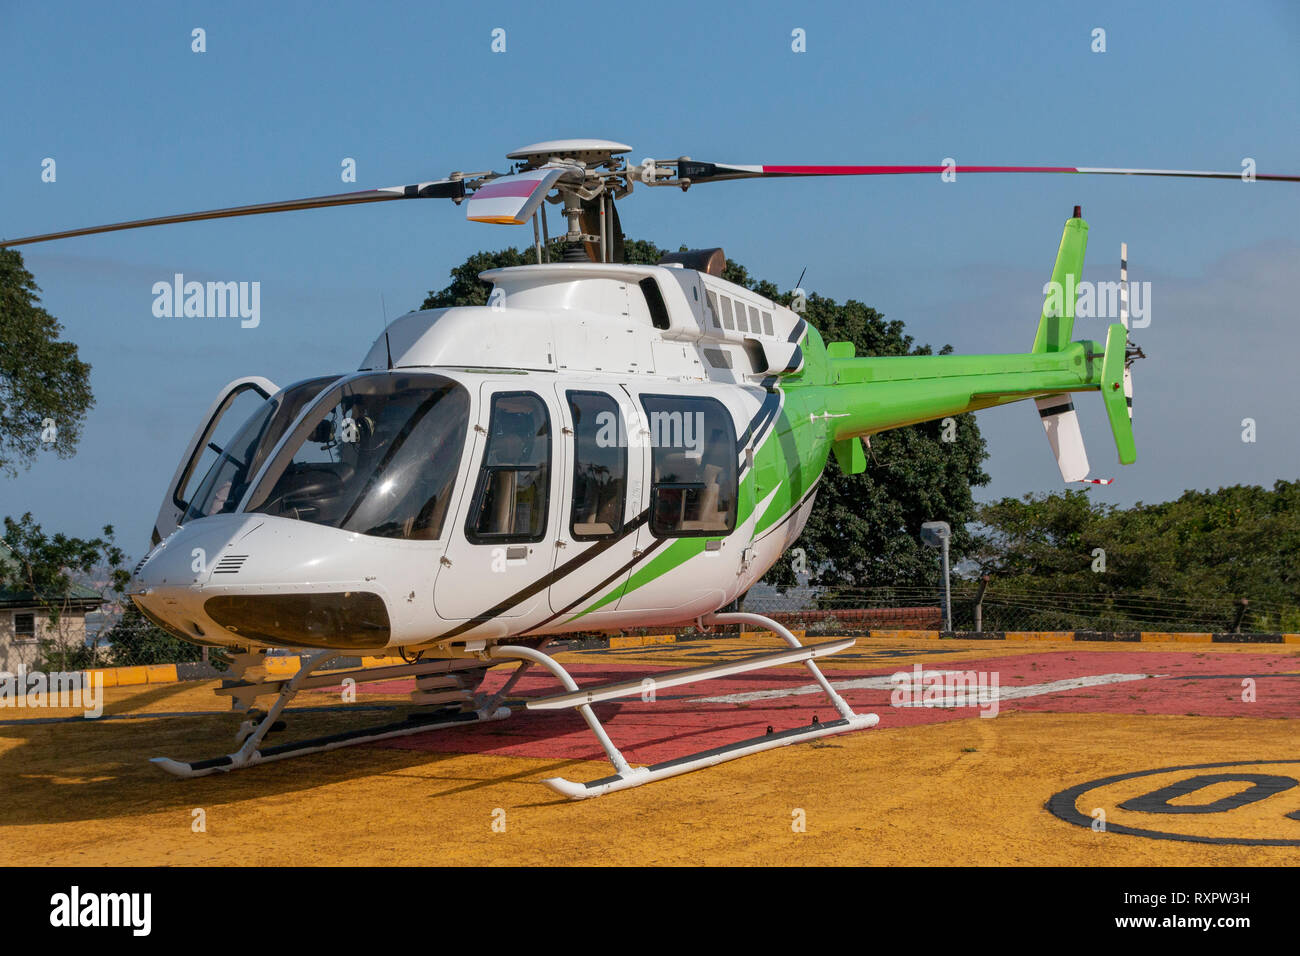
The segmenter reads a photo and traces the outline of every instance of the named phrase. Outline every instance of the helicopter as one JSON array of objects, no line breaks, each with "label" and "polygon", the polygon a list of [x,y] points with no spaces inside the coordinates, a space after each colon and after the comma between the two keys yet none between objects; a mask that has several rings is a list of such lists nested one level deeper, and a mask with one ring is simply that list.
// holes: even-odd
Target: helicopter
[{"label": "helicopter", "polygon": [[[762,751],[875,726],[879,715],[854,713],[815,662],[853,646],[852,637],[804,645],[783,624],[759,614],[724,610],[752,587],[801,535],[829,461],[849,476],[867,469],[865,441],[885,430],[1022,401],[1034,401],[1064,482],[1093,481],[1072,395],[1099,391],[1122,465],[1135,463],[1132,365],[1143,353],[1128,341],[1126,246],[1121,256],[1121,312],[1101,341],[1073,340],[1073,298],[1045,303],[1029,352],[986,355],[857,356],[852,342],[827,342],[797,311],[722,278],[726,259],[720,247],[669,253],[654,265],[627,263],[616,204],[639,188],[681,188],[750,178],[952,174],[953,166],[762,166],[665,159],[628,162],[629,146],[604,139],[541,142],[512,152],[510,172],[462,172],[416,184],[155,218],[1,241],[8,246],[156,225],[407,199],[445,199],[464,206],[468,222],[533,226],[534,263],[481,273],[493,287],[487,305],[410,312],[389,323],[350,374],[317,376],[282,388],[260,376],[238,378],[220,391],[201,420],[164,494],[148,552],[134,569],[128,595],[146,618],[174,637],[223,650],[235,675],[215,691],[244,713],[233,753],[196,761],[153,758],[169,774],[196,777],[388,738],[508,718],[507,697],[527,670],[541,666],[558,680],[563,692],[526,700],[526,709],[577,709],[612,763],[613,774],[590,782],[551,777],[542,783],[565,798],[582,799],[634,787]],[[612,741],[591,705],[794,662],[804,664],[836,710],[837,720],[789,728],[649,767],[632,766]],[[582,688],[546,648],[557,635],[691,624],[705,628],[735,624],[772,631],[786,647],[720,663]],[[413,713],[400,722],[291,743],[266,745],[289,702],[304,689],[414,677]],[[1089,229],[1078,206],[1065,222],[1051,278],[1055,288],[1075,287],[1081,276]],[[1053,173],[1239,179],[1234,172],[1045,166],[967,166],[961,173]],[[273,648],[308,652],[292,678],[269,675],[265,655]],[[565,222],[561,260],[549,261],[548,205],[560,206]],[[402,664],[321,670],[330,661],[362,655],[400,655]],[[479,689],[489,668],[514,666],[504,685],[490,694]],[[1256,174],[1255,179],[1298,182],[1300,177]]]}]

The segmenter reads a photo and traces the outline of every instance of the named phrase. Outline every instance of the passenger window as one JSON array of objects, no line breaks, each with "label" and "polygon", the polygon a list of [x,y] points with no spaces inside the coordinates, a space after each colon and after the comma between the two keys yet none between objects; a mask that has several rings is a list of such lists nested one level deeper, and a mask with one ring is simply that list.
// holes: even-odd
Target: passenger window
[{"label": "passenger window", "polygon": [[570,391],[567,395],[574,428],[574,460],[571,535],[576,540],[591,540],[613,536],[622,531],[627,467],[627,454],[618,406],[613,398],[603,393]]},{"label": "passenger window", "polygon": [[712,327],[716,329],[721,328],[719,316],[719,308],[716,295],[713,291],[706,291],[707,310],[710,314]]},{"label": "passenger window", "polygon": [[648,395],[641,398],[649,422],[652,451],[651,530],[656,537],[702,536],[728,534],[735,528],[737,504],[737,461],[736,440],[732,418],[722,404],[713,398]]},{"label": "passenger window", "polygon": [[749,331],[748,322],[746,316],[746,305],[739,300],[735,300],[735,313],[736,327],[738,331],[746,332]]},{"label": "passenger window", "polygon": [[739,300],[733,300],[735,326],[736,330],[742,332],[747,331],[747,324],[745,308],[744,304]]},{"label": "passenger window", "polygon": [[487,442],[467,528],[467,538],[474,543],[531,542],[541,540],[546,529],[551,457],[549,414],[543,401],[534,393],[499,393],[493,397]]},{"label": "passenger window", "polygon": [[728,330],[733,330],[734,326],[732,314],[732,302],[727,296],[721,296],[722,312],[724,327]]}]

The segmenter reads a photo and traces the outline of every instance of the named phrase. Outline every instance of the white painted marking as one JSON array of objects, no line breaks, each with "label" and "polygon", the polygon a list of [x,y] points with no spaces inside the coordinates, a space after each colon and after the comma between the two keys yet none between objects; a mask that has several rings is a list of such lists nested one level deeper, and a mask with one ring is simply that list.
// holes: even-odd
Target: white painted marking
[{"label": "white painted marking", "polygon": [[[1088,687],[1141,680],[1160,675],[1116,673],[1081,677],[1054,681],[1038,684],[1002,686],[981,691],[1001,701],[1056,693]],[[914,698],[928,689],[925,682],[968,673],[960,670],[927,670],[922,672],[922,682],[914,682],[912,672],[898,672],[906,674],[908,679],[905,684],[888,675],[832,682],[832,687],[839,691],[863,689],[878,690],[910,689]],[[768,690],[694,699],[701,703],[743,703],[819,693],[822,689],[815,683],[792,688]],[[914,701],[900,706],[945,706],[945,698],[924,703]]]}]

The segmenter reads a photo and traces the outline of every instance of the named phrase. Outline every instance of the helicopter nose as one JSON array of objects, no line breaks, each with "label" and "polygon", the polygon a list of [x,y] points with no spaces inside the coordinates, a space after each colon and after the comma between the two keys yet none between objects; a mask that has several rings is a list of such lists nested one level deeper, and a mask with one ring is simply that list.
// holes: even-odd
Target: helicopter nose
[{"label": "helicopter nose", "polygon": [[149,554],[133,576],[130,596],[144,615],[174,635],[210,643],[254,643],[289,647],[380,648],[387,645],[393,632],[386,576],[374,564],[388,552],[376,556],[373,543],[354,533],[286,518],[237,514],[202,518],[179,529]]},{"label": "helicopter nose", "polygon": [[128,589],[128,595],[144,615],[156,625],[175,636],[191,640],[202,640],[208,636],[200,620],[199,607],[204,586],[214,572],[237,561],[229,552],[262,523],[258,518],[241,515],[223,515],[202,519],[182,526],[152,550],[134,570]]},{"label": "helicopter nose", "polygon": [[164,589],[187,589],[203,585],[215,571],[236,564],[239,556],[231,553],[240,542],[264,522],[259,518],[242,515],[223,515],[203,519],[181,527],[149,553],[133,574],[130,588],[131,592],[154,592]]}]

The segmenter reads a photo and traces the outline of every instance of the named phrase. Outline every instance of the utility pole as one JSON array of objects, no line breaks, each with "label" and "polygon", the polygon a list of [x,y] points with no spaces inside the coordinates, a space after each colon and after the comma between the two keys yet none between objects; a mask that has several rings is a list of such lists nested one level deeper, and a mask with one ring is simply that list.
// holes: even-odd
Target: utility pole
[{"label": "utility pole", "polygon": [[922,542],[928,546],[941,549],[943,584],[943,630],[949,632],[953,631],[951,609],[949,553],[950,527],[946,522],[939,521],[923,522],[921,529]]}]

